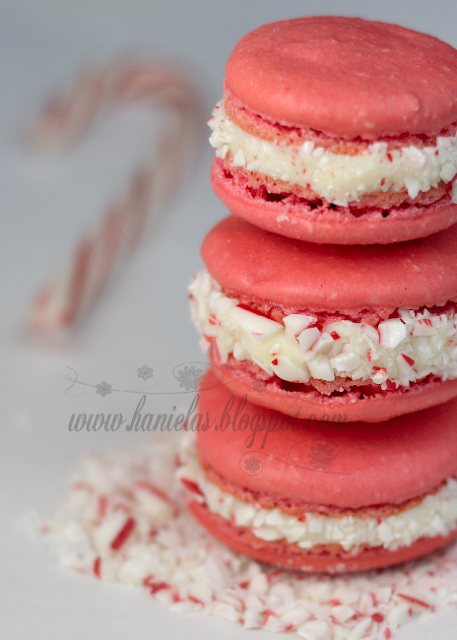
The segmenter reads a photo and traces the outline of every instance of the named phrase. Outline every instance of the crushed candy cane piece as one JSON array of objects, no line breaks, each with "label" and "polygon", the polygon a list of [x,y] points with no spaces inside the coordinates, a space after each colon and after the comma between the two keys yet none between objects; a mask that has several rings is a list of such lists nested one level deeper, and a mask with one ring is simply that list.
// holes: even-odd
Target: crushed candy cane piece
[{"label": "crushed candy cane piece", "polygon": [[153,583],[149,585],[150,591],[151,594],[155,594],[160,591],[164,589],[169,589],[171,588],[169,584],[165,582],[160,582],[156,583]]},{"label": "crushed candy cane piece", "polygon": [[122,547],[134,531],[136,524],[135,520],[132,518],[128,518],[124,525],[112,542],[110,546],[112,550],[117,551]]},{"label": "crushed candy cane piece", "polygon": [[[301,638],[319,640],[365,637],[388,640],[397,628],[426,614],[434,617],[436,612],[457,606],[457,544],[449,545],[445,550],[399,567],[362,573],[329,576],[274,569],[233,551],[217,541],[198,524],[184,506],[184,485],[176,479],[175,459],[179,448],[175,440],[157,437],[148,449],[138,454],[118,454],[105,459],[90,458],[84,464],[78,482],[70,487],[67,500],[60,511],[46,527],[64,565],[97,578],[132,584],[144,589],[157,601],[180,613],[201,612],[240,624],[246,629],[257,628],[272,632],[293,631]],[[150,484],[180,508],[170,511],[170,518],[160,526],[156,526],[156,513],[145,513],[141,496]],[[110,523],[112,505],[121,504],[130,511],[127,519],[121,510]],[[109,513],[102,521],[98,518],[102,495],[106,497]],[[102,536],[103,544],[97,543],[97,532],[107,526]],[[193,500],[199,497],[194,487],[187,487]],[[157,533],[152,539],[149,533],[154,527]]]},{"label": "crushed candy cane piece", "polygon": [[202,497],[204,497],[204,495],[197,483],[194,482],[186,478],[180,478],[181,482],[187,489],[196,494]]},{"label": "crushed candy cane piece", "polygon": [[101,558],[98,556],[94,561],[93,569],[93,573],[99,578],[101,578]]},{"label": "crushed candy cane piece", "polygon": [[398,593],[398,597],[399,597],[407,601],[425,608],[431,608],[431,605],[419,599],[409,595],[402,593]]}]

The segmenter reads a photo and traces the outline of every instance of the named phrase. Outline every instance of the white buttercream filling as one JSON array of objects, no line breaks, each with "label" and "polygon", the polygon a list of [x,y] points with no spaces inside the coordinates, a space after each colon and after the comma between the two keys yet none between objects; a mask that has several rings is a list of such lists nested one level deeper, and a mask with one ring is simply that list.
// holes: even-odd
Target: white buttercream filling
[{"label": "white buttercream filling", "polygon": [[[416,198],[420,191],[427,192],[432,187],[437,187],[440,181],[449,183],[457,173],[457,137],[437,137],[436,145],[419,148],[412,145],[398,149],[389,150],[386,142],[373,143],[358,155],[335,154],[322,147],[316,147],[313,141],[307,141],[300,146],[276,141],[271,142],[251,135],[232,122],[225,112],[223,99],[216,106],[209,124],[213,132],[210,141],[218,157],[223,159],[229,156],[231,165],[235,167],[244,167],[248,170],[290,183],[310,188],[317,194],[333,204],[345,206],[350,202],[359,200],[361,196],[381,192],[391,193],[406,190],[411,198]],[[457,193],[453,190],[453,200],[457,203]]]},{"label": "white buttercream filling", "polygon": [[179,469],[179,476],[196,483],[205,497],[195,495],[195,499],[204,500],[210,511],[217,514],[230,521],[237,526],[249,528],[256,537],[269,541],[285,539],[288,543],[297,543],[300,548],[309,549],[316,545],[327,544],[337,544],[342,546],[344,550],[355,549],[360,545],[367,545],[371,547],[382,547],[392,550],[409,545],[420,538],[446,535],[457,526],[457,481],[453,478],[448,479],[445,485],[434,495],[427,495],[418,505],[408,508],[397,514],[380,518],[370,517],[364,518],[348,515],[339,518],[308,512],[300,516],[287,515],[278,508],[265,509],[256,504],[243,502],[232,495],[223,491],[208,479],[200,466],[194,448],[189,446],[184,453],[184,466]]},{"label": "white buttercream filling", "polygon": [[457,318],[455,313],[448,318],[445,314],[433,315],[426,309],[421,313],[410,310],[399,310],[399,318],[381,321],[377,327],[345,320],[326,324],[322,330],[315,325],[317,318],[303,314],[292,314],[283,318],[283,324],[239,307],[239,299],[226,296],[217,282],[213,280],[207,270],[203,269],[196,276],[189,287],[192,318],[203,339],[199,343],[206,353],[212,340],[216,343],[222,364],[226,363],[231,354],[235,359],[254,362],[270,375],[276,374],[280,378],[290,382],[307,383],[310,378],[332,381],[338,376],[355,380],[367,380],[380,385],[382,389],[408,385],[432,374],[444,380],[457,378]]}]

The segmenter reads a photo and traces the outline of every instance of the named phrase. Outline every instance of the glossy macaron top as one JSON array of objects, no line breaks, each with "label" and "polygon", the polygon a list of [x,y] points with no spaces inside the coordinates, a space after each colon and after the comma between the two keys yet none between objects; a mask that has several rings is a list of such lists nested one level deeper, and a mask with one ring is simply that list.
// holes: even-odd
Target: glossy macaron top
[{"label": "glossy macaron top", "polygon": [[388,245],[355,246],[314,244],[296,240],[265,231],[239,219],[229,217],[217,224],[206,237],[202,246],[202,257],[211,275],[228,293],[275,303],[284,308],[349,313],[367,309],[415,309],[442,305],[449,301],[457,300],[457,226],[423,239]]},{"label": "glossy macaron top", "polygon": [[273,121],[288,125],[312,128],[334,136],[374,139],[384,136],[397,136],[403,133],[434,135],[457,120],[457,51],[449,45],[433,37],[395,25],[355,18],[324,16],[296,19],[264,25],[248,34],[239,41],[229,59],[226,68],[226,85],[232,97],[244,107]]},{"label": "glossy macaron top", "polygon": [[[457,431],[456,426],[457,400],[374,425],[358,422],[344,423],[343,416],[301,416],[305,419],[296,419],[233,397],[215,374],[209,371],[200,387],[198,412],[204,416],[211,428],[198,432],[198,450],[202,463],[217,471],[220,476],[237,487],[306,503],[356,509],[368,506],[398,504],[435,490],[445,480],[457,473]],[[263,424],[272,431],[260,430]]]}]

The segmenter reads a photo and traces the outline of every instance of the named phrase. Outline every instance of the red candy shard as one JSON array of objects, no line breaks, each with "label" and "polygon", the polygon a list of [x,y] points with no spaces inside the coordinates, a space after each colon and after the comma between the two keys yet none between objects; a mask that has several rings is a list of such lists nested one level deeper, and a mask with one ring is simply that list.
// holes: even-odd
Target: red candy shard
[{"label": "red candy shard", "polygon": [[93,573],[94,573],[96,577],[101,578],[101,559],[99,556],[94,560],[93,567]]},{"label": "red candy shard", "polygon": [[422,319],[418,321],[418,323],[429,327],[433,327],[433,324],[431,320],[427,318],[426,319]]},{"label": "red candy shard", "polygon": [[197,483],[186,478],[181,478],[181,483],[189,490],[198,495],[202,497],[204,497],[204,495]]},{"label": "red candy shard", "polygon": [[126,520],[124,525],[113,540],[110,546],[112,550],[116,551],[120,549],[125,543],[134,531],[136,525],[136,521],[131,517]]},{"label": "red candy shard", "polygon": [[372,370],[375,371],[380,371],[378,372],[382,375],[387,375],[387,371],[384,367],[374,366],[373,366]]},{"label": "red candy shard", "polygon": [[382,623],[384,619],[383,613],[377,612],[371,615],[372,619],[375,622]]},{"label": "red candy shard", "polygon": [[276,616],[276,613],[270,609],[267,609],[262,612],[262,613],[265,617],[262,625],[263,627],[271,616]]},{"label": "red candy shard", "polygon": [[411,366],[413,366],[415,363],[415,361],[410,357],[405,354],[402,353],[401,355],[407,363]]},{"label": "red candy shard", "polygon": [[322,332],[323,328],[323,323],[319,321],[317,321],[312,323],[307,326],[307,329],[316,328],[321,332]]},{"label": "red candy shard", "polygon": [[429,604],[417,598],[410,596],[406,594],[398,593],[397,596],[405,600],[414,604],[416,604],[425,608],[434,608]]},{"label": "red candy shard", "polygon": [[154,584],[154,583],[149,585],[150,587],[150,594],[154,594],[161,590],[170,588],[170,585],[167,583],[162,581]]}]

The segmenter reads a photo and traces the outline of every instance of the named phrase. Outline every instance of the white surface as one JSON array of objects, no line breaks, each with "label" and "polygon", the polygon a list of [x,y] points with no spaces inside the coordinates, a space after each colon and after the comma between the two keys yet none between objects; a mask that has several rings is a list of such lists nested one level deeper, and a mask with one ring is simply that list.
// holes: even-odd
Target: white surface
[{"label": "white surface", "polygon": [[[76,71],[93,61],[105,61],[126,51],[183,60],[206,92],[208,108],[220,97],[224,62],[238,38],[261,23],[309,13],[358,15],[399,23],[432,33],[457,46],[457,6],[454,1],[405,3],[389,2],[307,2],[256,0],[219,3],[213,1],[93,0],[3,0],[0,6],[0,257],[0,289],[3,303],[0,324],[0,372],[2,437],[0,451],[0,635],[12,639],[119,640],[126,637],[157,638],[193,637],[248,638],[266,637],[264,632],[248,632],[217,619],[180,616],[155,603],[142,592],[115,585],[107,585],[62,570],[42,539],[30,540],[20,523],[21,516],[32,509],[49,514],[57,507],[69,475],[84,452],[140,447],[145,438],[136,433],[68,433],[67,425],[72,413],[107,411],[132,415],[138,397],[121,391],[103,399],[89,386],[83,396],[66,395],[68,366],[74,367],[83,381],[94,384],[104,380],[124,390],[143,382],[136,377],[136,369],[145,364],[153,367],[157,392],[177,390],[171,370],[180,363],[202,360],[196,334],[188,318],[186,286],[190,276],[200,268],[199,245],[206,231],[225,211],[210,190],[208,175],[212,152],[208,149],[192,184],[182,191],[158,228],[69,345],[51,348],[33,344],[24,331],[24,316],[34,293],[65,257],[80,232],[99,215],[101,208],[119,189],[153,132],[148,118],[137,112],[117,114],[95,129],[94,134],[67,158],[45,161],[29,153],[23,143],[25,130],[50,92],[68,84]],[[429,625],[405,628],[397,638],[454,638],[457,613],[434,618]],[[172,406],[188,406],[191,396],[158,395],[147,399],[149,412],[172,411]]]}]

